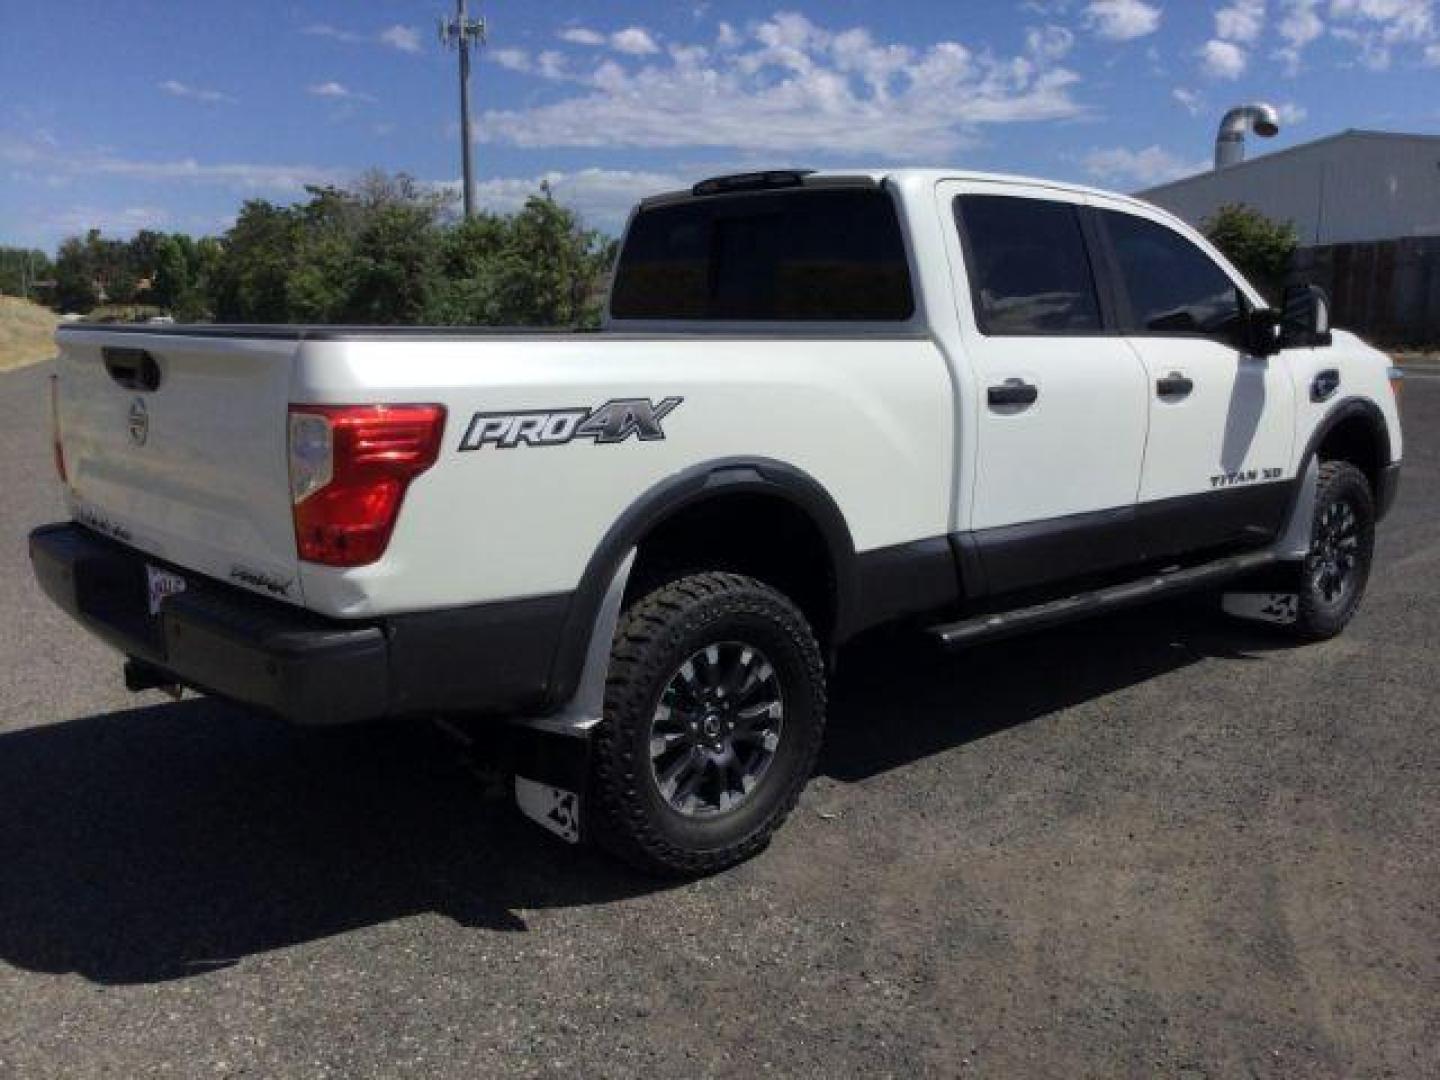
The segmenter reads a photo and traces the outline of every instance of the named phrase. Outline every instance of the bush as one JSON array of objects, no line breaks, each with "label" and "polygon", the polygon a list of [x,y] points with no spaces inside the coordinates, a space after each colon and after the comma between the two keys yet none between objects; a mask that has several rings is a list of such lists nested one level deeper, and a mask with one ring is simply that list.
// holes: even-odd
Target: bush
[{"label": "bush", "polygon": [[1279,301],[1298,243],[1293,222],[1276,223],[1244,204],[1230,204],[1221,207],[1214,216],[1203,221],[1203,230],[1212,243],[1273,303]]}]

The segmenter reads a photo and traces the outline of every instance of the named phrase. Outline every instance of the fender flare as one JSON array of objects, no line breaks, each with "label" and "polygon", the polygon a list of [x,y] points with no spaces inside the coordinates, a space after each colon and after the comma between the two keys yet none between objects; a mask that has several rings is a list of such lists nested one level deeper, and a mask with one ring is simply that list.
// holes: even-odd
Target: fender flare
[{"label": "fender flare", "polygon": [[[1335,403],[1316,425],[1297,464],[1296,476],[1286,509],[1280,536],[1288,538],[1295,536],[1297,512],[1305,510],[1314,503],[1305,497],[1308,493],[1306,487],[1307,477],[1313,481],[1310,469],[1325,438],[1341,423],[1356,417],[1365,419],[1375,435],[1381,458],[1380,465],[1382,469],[1391,462],[1391,442],[1387,423],[1383,413],[1375,402],[1367,398],[1349,397]],[[1303,534],[1308,538],[1310,529],[1306,522]]]},{"label": "fender flare", "polygon": [[819,529],[829,553],[835,586],[835,640],[842,640],[854,602],[856,551],[846,519],[826,489],[808,473],[786,463],[766,458],[725,458],[698,464],[659,481],[634,500],[607,530],[589,559],[566,613],[551,670],[547,703],[552,709],[568,701],[577,690],[584,661],[606,591],[629,554],[657,527],[678,513],[720,496],[749,493],[782,498],[800,510]]},{"label": "fender flare", "polygon": [[1384,414],[1376,403],[1368,398],[1350,397],[1335,404],[1318,423],[1307,444],[1297,470],[1301,472],[1315,454],[1323,441],[1340,423],[1355,417],[1366,419],[1376,436],[1381,454],[1381,467],[1392,461],[1390,434]]}]

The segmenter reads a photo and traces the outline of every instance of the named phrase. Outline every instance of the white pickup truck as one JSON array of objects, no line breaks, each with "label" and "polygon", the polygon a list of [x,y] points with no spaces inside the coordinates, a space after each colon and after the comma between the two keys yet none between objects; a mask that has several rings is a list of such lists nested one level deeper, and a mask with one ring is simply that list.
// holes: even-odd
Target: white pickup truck
[{"label": "white pickup truck", "polygon": [[1337,633],[1357,610],[1370,569],[1374,527],[1396,495],[1402,447],[1393,373],[1384,354],[1329,326],[1323,293],[1296,288],[1277,312],[1192,228],[1138,200],[1061,184],[952,171],[902,171],[855,175],[789,171],[722,177],[641,202],[627,228],[601,332],[577,333],[274,326],[62,326],[54,392],[55,456],[71,521],[34,530],[29,545],[38,581],[61,607],[124,654],[131,688],[191,686],[309,724],[410,716],[497,717],[515,733],[515,790],[523,811],[570,841],[592,838],[639,866],[670,873],[706,873],[757,852],[794,805],[813,765],[825,722],[826,676],[840,646],[866,628],[905,619],[950,648],[1184,591],[1227,585],[1227,606],[1314,640]]}]

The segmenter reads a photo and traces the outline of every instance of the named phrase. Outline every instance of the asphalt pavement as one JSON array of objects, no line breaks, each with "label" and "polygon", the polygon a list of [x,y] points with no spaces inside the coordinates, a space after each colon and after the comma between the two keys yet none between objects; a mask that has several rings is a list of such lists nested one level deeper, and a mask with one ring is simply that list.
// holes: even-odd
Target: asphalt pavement
[{"label": "asphalt pavement", "polygon": [[42,365],[0,376],[0,1077],[550,1076],[1435,1077],[1440,1063],[1440,379],[1413,379],[1406,389],[1407,461],[1399,505],[1380,533],[1378,563],[1362,613],[1342,639],[1305,648],[1188,605],[1167,605],[937,658],[908,638],[874,640],[845,655],[820,770],[773,846],[743,868],[689,885],[662,885],[552,839],[486,793],[453,743],[425,725],[325,734],[299,732],[223,703],[125,692],[117,656],[53,611],[31,582],[23,541],[29,527],[58,517]]}]

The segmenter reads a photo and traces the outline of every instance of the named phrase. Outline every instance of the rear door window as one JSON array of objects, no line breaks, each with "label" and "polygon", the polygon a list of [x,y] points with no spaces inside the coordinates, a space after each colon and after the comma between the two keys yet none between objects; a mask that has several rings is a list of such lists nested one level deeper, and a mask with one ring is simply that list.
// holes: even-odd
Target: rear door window
[{"label": "rear door window", "polygon": [[802,189],[696,199],[641,210],[630,227],[618,265],[611,298],[611,316],[618,319],[758,321],[905,321],[914,313],[911,277],[894,201],[882,191]]},{"label": "rear door window", "polygon": [[981,332],[990,335],[1057,335],[1094,333],[1103,327],[1097,291],[1077,207],[1070,203],[1013,196],[961,195],[955,201],[955,212],[963,239],[976,319]]}]

